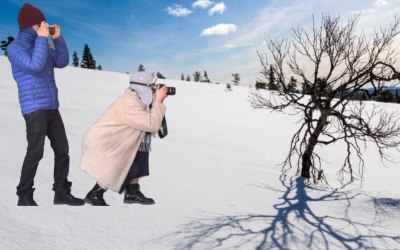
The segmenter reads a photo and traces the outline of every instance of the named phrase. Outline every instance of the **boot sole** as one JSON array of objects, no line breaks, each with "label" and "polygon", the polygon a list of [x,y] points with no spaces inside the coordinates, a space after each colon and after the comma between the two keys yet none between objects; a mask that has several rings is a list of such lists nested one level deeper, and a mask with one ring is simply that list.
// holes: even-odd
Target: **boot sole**
[{"label": "boot sole", "polygon": [[55,205],[62,205],[77,206],[82,206],[86,203],[75,204],[61,203],[52,203]]},{"label": "boot sole", "polygon": [[127,204],[134,204],[149,205],[153,205],[156,203],[154,202],[144,203],[135,201],[125,200],[124,199],[124,203]]},{"label": "boot sole", "polygon": [[84,202],[93,206],[110,206],[108,204],[104,205],[95,205],[90,199],[86,198],[84,198]]},{"label": "boot sole", "polygon": [[84,202],[93,206],[95,205],[89,200],[90,199],[85,198],[84,197]]}]

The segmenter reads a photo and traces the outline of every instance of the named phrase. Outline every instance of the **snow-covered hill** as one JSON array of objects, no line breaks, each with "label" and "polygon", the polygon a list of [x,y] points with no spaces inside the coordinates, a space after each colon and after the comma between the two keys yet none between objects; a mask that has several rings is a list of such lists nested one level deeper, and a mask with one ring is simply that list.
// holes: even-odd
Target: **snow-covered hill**
[{"label": "snow-covered hill", "polygon": [[[126,205],[122,201],[124,196],[108,191],[104,196],[110,207],[94,207],[87,205],[80,207],[56,206],[52,205],[53,155],[47,140],[44,157],[40,163],[35,182],[36,189],[34,197],[40,207],[17,207],[16,189],[26,148],[25,125],[19,109],[17,90],[7,58],[0,56],[0,185],[1,189],[0,210],[0,249],[249,249],[400,249],[400,203],[399,184],[400,168],[394,164],[384,167],[372,148],[366,151],[366,166],[365,181],[362,186],[357,182],[340,190],[335,174],[342,162],[340,158],[342,148],[338,145],[321,150],[327,160],[324,164],[330,185],[308,186],[292,175],[282,180],[279,164],[286,156],[291,136],[296,128],[296,117],[272,113],[265,110],[253,110],[247,100],[249,89],[245,87],[235,87],[230,91],[223,85],[166,80],[161,82],[177,88],[177,94],[166,99],[169,134],[166,138],[153,140],[153,150],[150,156],[150,176],[141,180],[142,191],[157,201],[155,206]],[[129,74],[97,71],[68,67],[56,72],[56,79],[59,89],[60,109],[66,128],[69,141],[71,162],[69,179],[73,182],[73,195],[84,197],[95,181],[79,169],[82,136],[89,127],[112,102],[128,87]],[[400,109],[396,104],[380,104],[392,109]]]}]

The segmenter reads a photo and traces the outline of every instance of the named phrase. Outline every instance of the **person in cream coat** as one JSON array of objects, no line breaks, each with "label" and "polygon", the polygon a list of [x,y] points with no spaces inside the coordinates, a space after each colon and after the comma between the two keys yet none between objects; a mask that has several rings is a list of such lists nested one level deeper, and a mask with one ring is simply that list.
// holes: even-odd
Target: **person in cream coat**
[{"label": "person in cream coat", "polygon": [[157,77],[145,72],[137,72],[130,75],[130,86],[103,114],[88,130],[84,136],[82,143],[82,151],[80,168],[91,176],[96,180],[96,184],[89,192],[85,198],[85,202],[95,206],[108,206],[103,197],[104,192],[108,189],[121,193],[125,191],[124,203],[155,204],[154,200],[143,195],[139,186],[139,178],[145,176],[149,175],[149,156],[151,141],[151,134],[157,132],[160,128],[166,109],[163,102],[167,95],[167,88],[164,86],[160,88],[155,84]]}]

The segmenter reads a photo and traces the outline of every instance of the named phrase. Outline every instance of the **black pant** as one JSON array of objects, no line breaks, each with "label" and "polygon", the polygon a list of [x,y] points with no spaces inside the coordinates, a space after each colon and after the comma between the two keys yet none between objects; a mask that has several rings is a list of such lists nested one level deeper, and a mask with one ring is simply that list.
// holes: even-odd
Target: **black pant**
[{"label": "black pant", "polygon": [[26,129],[28,145],[26,155],[23,163],[19,185],[17,187],[17,195],[21,195],[33,188],[34,184],[34,180],[39,162],[43,156],[44,146],[46,135],[49,139],[55,156],[54,173],[54,179],[53,190],[58,191],[69,188],[72,184],[68,182],[67,178],[69,171],[69,148],[64,126],[62,119],[58,110],[40,110],[23,116],[26,123]]}]

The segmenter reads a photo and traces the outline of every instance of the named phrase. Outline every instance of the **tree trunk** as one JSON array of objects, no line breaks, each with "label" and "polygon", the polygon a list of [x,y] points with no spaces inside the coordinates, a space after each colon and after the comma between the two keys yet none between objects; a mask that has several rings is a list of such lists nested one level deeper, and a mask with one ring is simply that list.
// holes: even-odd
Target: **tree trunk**
[{"label": "tree trunk", "polygon": [[302,163],[301,176],[305,178],[310,178],[310,170],[312,163],[312,154],[315,147],[317,145],[319,136],[322,132],[327,123],[327,119],[328,115],[327,112],[325,112],[321,111],[321,115],[317,123],[317,125],[315,129],[310,136],[304,152],[302,156]]}]

